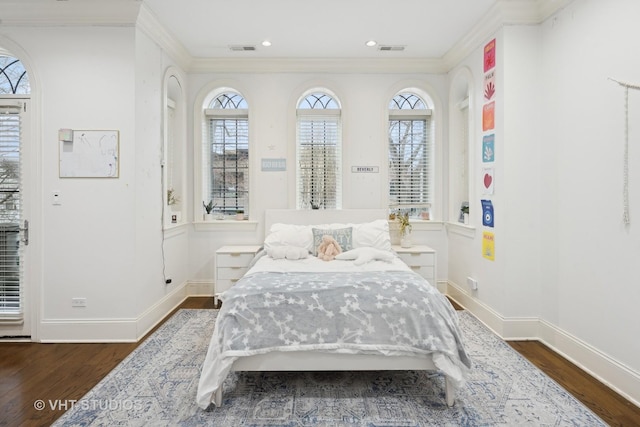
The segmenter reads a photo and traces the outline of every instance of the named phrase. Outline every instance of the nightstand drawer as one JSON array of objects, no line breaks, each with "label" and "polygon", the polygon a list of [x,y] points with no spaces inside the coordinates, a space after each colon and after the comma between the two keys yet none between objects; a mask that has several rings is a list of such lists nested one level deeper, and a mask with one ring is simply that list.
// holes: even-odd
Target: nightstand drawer
[{"label": "nightstand drawer", "polygon": [[245,274],[247,270],[246,266],[240,267],[217,267],[217,276],[218,280],[223,279],[234,279],[236,280],[241,278]]},{"label": "nightstand drawer", "polygon": [[216,282],[215,288],[216,286],[216,295],[220,294],[231,288],[236,283],[238,279],[221,279]]},{"label": "nightstand drawer", "polygon": [[217,267],[247,267],[256,254],[254,253],[222,253],[218,254],[216,259],[217,263]]},{"label": "nightstand drawer", "polygon": [[411,270],[426,278],[433,278],[435,274],[435,270],[433,266],[410,266]]},{"label": "nightstand drawer", "polygon": [[408,265],[411,267],[427,266],[431,266],[435,265],[435,253],[417,252],[406,252],[404,253],[399,253],[400,258]]}]

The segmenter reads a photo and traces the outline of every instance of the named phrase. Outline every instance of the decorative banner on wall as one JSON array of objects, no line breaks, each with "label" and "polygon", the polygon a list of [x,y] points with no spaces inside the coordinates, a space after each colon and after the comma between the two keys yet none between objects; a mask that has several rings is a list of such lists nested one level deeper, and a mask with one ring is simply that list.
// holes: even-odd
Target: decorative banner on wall
[{"label": "decorative banner on wall", "polygon": [[483,257],[494,262],[495,258],[495,240],[494,233],[485,231],[484,230],[482,240],[482,251]]},{"label": "decorative banner on wall", "polygon": [[495,151],[494,146],[495,138],[495,134],[490,134],[483,137],[482,159],[483,163],[493,162],[495,158]]},{"label": "decorative banner on wall", "polygon": [[488,71],[495,67],[496,63],[496,39],[492,39],[484,48],[484,72]]},{"label": "decorative banner on wall", "polygon": [[495,102],[493,101],[483,106],[483,112],[482,121],[483,131],[493,130],[495,125]]},{"label": "decorative banner on wall", "polygon": [[483,217],[482,221],[484,226],[490,227],[494,228],[494,213],[493,206],[491,200],[481,200],[482,205]]},{"label": "decorative banner on wall", "polygon": [[483,194],[494,194],[494,168],[484,168],[482,174],[483,174],[482,178],[483,186]]},{"label": "decorative banner on wall", "polygon": [[495,70],[485,73],[484,84],[484,97],[485,101],[489,101],[493,99],[496,91],[495,80]]}]

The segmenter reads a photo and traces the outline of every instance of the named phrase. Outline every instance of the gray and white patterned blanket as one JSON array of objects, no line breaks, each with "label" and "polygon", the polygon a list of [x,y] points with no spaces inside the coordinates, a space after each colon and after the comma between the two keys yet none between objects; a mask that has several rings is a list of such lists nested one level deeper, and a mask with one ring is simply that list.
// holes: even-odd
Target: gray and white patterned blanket
[{"label": "gray and white patterned blanket", "polygon": [[416,273],[409,271],[374,271],[370,272],[324,272],[320,273],[292,272],[281,273],[259,272],[245,276],[223,295],[223,302],[201,376],[198,392],[198,404],[203,408],[207,407],[215,390],[221,386],[233,363],[239,357],[275,351],[340,351],[389,355],[432,356],[436,366],[456,382],[460,383],[466,370],[471,364],[464,348],[456,314],[445,296]]}]

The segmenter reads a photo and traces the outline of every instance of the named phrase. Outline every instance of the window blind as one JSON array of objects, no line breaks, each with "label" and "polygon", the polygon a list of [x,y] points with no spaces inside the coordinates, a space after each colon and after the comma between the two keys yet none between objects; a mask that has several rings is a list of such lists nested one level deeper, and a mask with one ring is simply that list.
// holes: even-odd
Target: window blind
[{"label": "window blind", "polygon": [[431,143],[429,139],[430,116],[425,115],[413,117],[405,114],[396,116],[390,115],[389,124],[389,189],[390,205],[391,209],[418,210],[430,206],[432,201],[431,185],[430,185],[432,169],[431,163]]},{"label": "window blind", "polygon": [[299,208],[341,209],[341,191],[342,187],[341,176],[341,131],[339,110],[300,110],[298,114],[297,132],[298,196],[297,204]]},{"label": "window blind", "polygon": [[249,126],[247,117],[239,117],[235,116],[211,118],[209,122],[209,154],[210,180],[209,184],[210,192],[210,198],[216,205],[213,211],[228,214],[234,214],[239,210],[248,211],[249,171]]},{"label": "window blind", "polygon": [[21,123],[20,108],[12,106],[0,106],[0,320],[14,320],[22,318],[23,311],[21,258],[20,222],[21,218],[21,176],[20,153]]}]

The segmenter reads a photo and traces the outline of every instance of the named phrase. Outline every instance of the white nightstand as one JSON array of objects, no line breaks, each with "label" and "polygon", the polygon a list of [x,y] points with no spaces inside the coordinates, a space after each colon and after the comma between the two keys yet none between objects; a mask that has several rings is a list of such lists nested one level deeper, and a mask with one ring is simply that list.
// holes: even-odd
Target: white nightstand
[{"label": "white nightstand", "polygon": [[218,298],[220,294],[228,289],[245,274],[251,261],[259,250],[261,246],[255,245],[246,245],[244,246],[223,246],[216,251],[216,272],[214,298],[214,306],[217,306]]},{"label": "white nightstand", "polygon": [[436,251],[428,246],[420,245],[416,245],[408,248],[404,248],[398,245],[393,245],[392,248],[399,256],[411,269],[419,274],[427,280],[432,286],[437,287],[436,262]]}]

